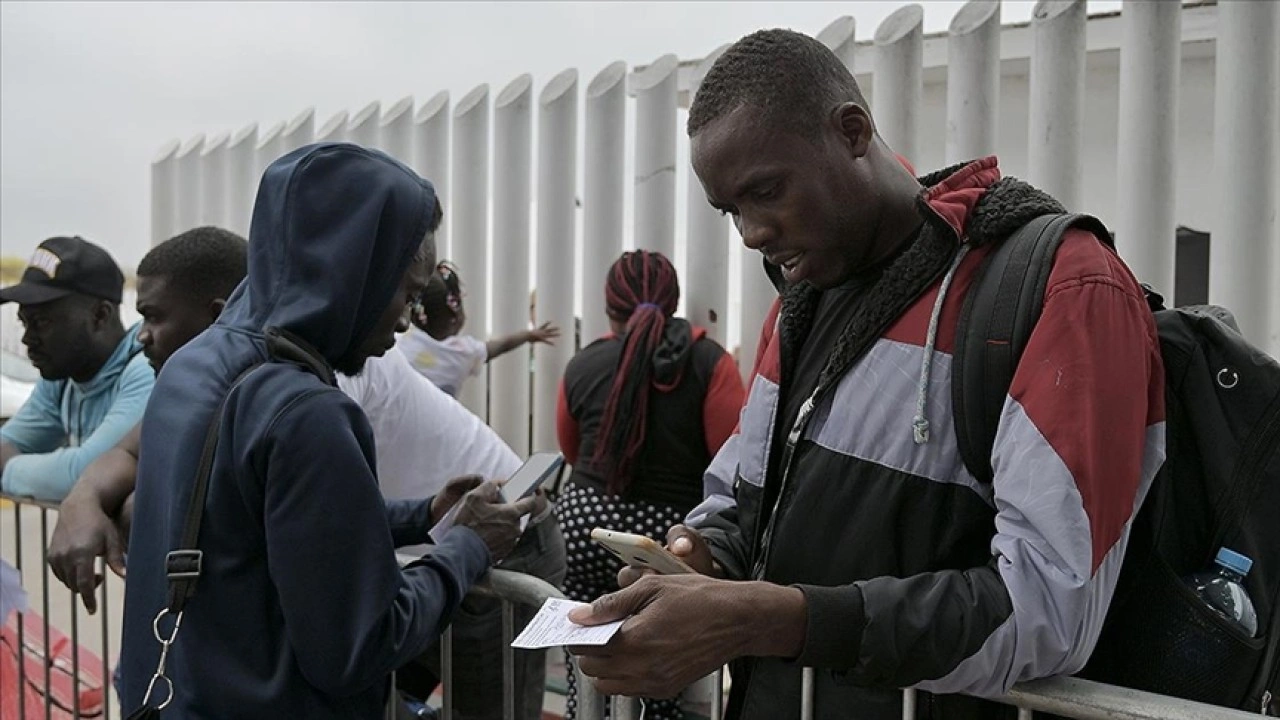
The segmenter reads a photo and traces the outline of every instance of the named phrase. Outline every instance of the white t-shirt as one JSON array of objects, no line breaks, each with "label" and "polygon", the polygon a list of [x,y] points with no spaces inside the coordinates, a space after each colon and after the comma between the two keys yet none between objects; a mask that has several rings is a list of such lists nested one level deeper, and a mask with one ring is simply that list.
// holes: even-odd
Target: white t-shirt
[{"label": "white t-shirt", "polygon": [[[473,474],[489,479],[507,478],[521,466],[520,459],[493,430],[465,407],[414,371],[402,354],[393,350],[380,357],[371,357],[358,377],[338,376],[338,387],[361,406],[372,426],[376,448],[379,484],[386,499],[418,499],[435,495],[452,478]],[[401,549],[410,555],[426,551],[424,547]]]},{"label": "white t-shirt", "polygon": [[467,335],[454,335],[442,341],[436,339],[417,327],[411,327],[408,332],[398,336],[396,347],[409,361],[413,368],[449,395],[456,397],[467,378],[479,374],[487,359],[487,343]]}]

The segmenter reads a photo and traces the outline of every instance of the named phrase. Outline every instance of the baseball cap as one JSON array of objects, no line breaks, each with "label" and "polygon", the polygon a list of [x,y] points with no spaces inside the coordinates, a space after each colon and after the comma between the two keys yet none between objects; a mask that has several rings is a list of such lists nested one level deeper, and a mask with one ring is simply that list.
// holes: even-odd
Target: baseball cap
[{"label": "baseball cap", "polygon": [[50,302],[75,293],[101,298],[118,304],[122,301],[124,277],[120,268],[104,249],[79,237],[51,237],[38,245],[19,283],[0,290],[0,304],[14,302],[24,305],[36,305]]}]

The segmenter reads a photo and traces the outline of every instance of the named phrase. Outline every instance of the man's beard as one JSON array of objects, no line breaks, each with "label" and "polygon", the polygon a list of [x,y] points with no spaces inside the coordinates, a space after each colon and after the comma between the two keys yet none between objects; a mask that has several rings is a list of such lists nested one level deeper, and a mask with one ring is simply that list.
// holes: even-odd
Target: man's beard
[{"label": "man's beard", "polygon": [[358,376],[363,370],[369,357],[356,351],[344,356],[334,363],[334,370],[338,373],[350,377]]}]

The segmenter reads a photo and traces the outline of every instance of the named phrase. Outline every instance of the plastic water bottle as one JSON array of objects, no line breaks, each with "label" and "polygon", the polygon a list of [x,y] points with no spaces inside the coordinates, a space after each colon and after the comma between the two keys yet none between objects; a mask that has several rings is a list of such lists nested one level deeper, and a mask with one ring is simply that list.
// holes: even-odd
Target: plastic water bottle
[{"label": "plastic water bottle", "polygon": [[1229,620],[1234,621],[1250,638],[1257,635],[1257,618],[1255,608],[1243,585],[1243,580],[1252,567],[1252,559],[1224,547],[1219,550],[1215,559],[1216,568],[1193,574],[1185,580],[1207,604]]}]

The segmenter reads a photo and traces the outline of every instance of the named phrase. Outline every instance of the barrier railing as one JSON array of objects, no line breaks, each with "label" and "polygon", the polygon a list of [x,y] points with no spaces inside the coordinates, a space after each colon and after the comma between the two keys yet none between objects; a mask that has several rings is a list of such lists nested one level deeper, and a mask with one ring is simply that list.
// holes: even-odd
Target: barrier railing
[{"label": "barrier railing", "polygon": [[[0,715],[17,720],[90,717],[110,718],[119,714],[110,685],[110,649],[118,635],[118,604],[120,585],[105,567],[98,567],[105,579],[97,591],[98,627],[83,635],[79,598],[53,577],[46,560],[55,504],[0,494],[0,518],[8,518],[0,532],[0,557],[17,567],[30,597],[29,610],[4,625],[2,662],[15,657],[18,694],[12,705],[0,704]],[[1018,720],[1030,720],[1037,711],[1080,720],[1245,720],[1258,715],[1069,677],[1060,677],[1021,683],[999,701],[1019,708]],[[564,597],[558,589],[537,577],[503,570],[492,570],[471,592],[502,601],[503,665],[503,718],[514,720],[514,652],[510,646],[516,632],[514,611],[517,604],[538,608],[546,599]],[[613,720],[640,720],[641,705],[632,698],[601,696],[575,666],[571,670],[577,674],[577,717],[581,720],[603,720],[608,703]],[[452,630],[446,630],[441,643],[442,719],[452,720]],[[801,720],[817,718],[813,700],[814,672],[807,668],[802,675]],[[710,713],[711,720],[722,720],[724,676],[716,673]],[[914,720],[917,705],[915,690],[904,690],[903,719]],[[397,702],[394,693],[386,717],[395,719]],[[69,638],[62,638],[63,627],[69,629]],[[69,653],[61,652],[69,639]],[[71,693],[60,691],[69,685]]]},{"label": "barrier railing", "polygon": [[[1057,677],[1021,683],[999,702],[1018,707],[1018,720],[1031,720],[1037,711],[1077,720],[1243,720],[1259,717],[1250,713],[1069,677]],[[564,597],[557,589],[540,579],[495,569],[472,591],[503,600],[504,682],[504,720],[512,720],[511,705],[513,686],[511,642],[517,629],[511,623],[515,603],[539,607],[546,599]],[[613,720],[640,720],[641,710],[638,700],[622,697],[603,698],[575,667],[571,670],[577,674],[577,720],[603,720],[606,704],[611,705]],[[813,700],[814,670],[806,668],[802,675],[801,719],[812,720],[816,717]],[[723,720],[723,670],[715,674],[710,720]],[[905,689],[903,705],[903,720],[916,720],[916,690]],[[452,720],[449,683],[445,680],[443,720]],[[443,677],[449,678],[448,631],[442,646]]]},{"label": "barrier railing", "polygon": [[54,578],[48,564],[48,544],[56,518],[57,504],[0,494],[0,557],[17,569],[28,597],[28,608],[0,625],[0,715],[17,720],[91,717],[108,719],[118,714],[110,689],[111,639],[118,636],[118,616],[111,615],[121,587],[100,561],[97,572],[105,578],[96,591],[98,610],[96,619],[81,607],[79,597]]}]

